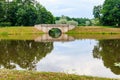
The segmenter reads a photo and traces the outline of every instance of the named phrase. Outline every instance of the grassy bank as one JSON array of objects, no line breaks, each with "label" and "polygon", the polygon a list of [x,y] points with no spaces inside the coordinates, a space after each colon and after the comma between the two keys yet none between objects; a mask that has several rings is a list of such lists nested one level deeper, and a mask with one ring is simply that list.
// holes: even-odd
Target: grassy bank
[{"label": "grassy bank", "polygon": [[[85,26],[81,27],[77,27],[72,30],[68,31],[67,34],[120,34],[120,28],[109,28],[105,27],[91,26],[92,27],[88,26]],[[35,34],[42,34],[43,32],[39,30],[35,29],[37,28],[31,27],[3,27],[1,28],[0,29],[0,35],[20,35]]]},{"label": "grassy bank", "polygon": [[82,27],[77,27],[72,30],[71,29],[68,33],[67,31],[67,34],[120,34],[120,28],[110,28],[104,27],[92,26],[93,27],[89,26],[86,26]]},{"label": "grassy bank", "polygon": [[73,75],[68,74],[60,73],[44,72],[37,72],[27,71],[23,71],[9,70],[0,70],[0,80],[116,80],[118,79],[114,79],[102,78],[94,77],[80,76],[72,74]]},{"label": "grassy bank", "polygon": [[40,34],[44,32],[40,31],[33,27],[2,27],[4,28],[0,28],[0,35],[23,35],[36,34]]},{"label": "grassy bank", "polygon": [[0,40],[34,40],[39,37],[43,35],[41,34],[28,34],[30,35],[26,34],[28,35],[24,34],[26,35],[0,35]]},{"label": "grassy bank", "polygon": [[120,39],[120,34],[67,34],[70,36],[74,37],[76,39],[100,39],[98,40],[103,39]]}]

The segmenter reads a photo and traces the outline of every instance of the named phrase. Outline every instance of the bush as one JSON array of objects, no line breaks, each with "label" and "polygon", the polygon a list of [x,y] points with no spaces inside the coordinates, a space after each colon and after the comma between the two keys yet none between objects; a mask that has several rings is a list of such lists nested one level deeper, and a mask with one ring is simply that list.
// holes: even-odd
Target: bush
[{"label": "bush", "polygon": [[91,22],[90,21],[86,21],[86,26],[91,26]]},{"label": "bush", "polygon": [[0,26],[11,26],[11,23],[9,22],[2,22],[1,21]]},{"label": "bush", "polygon": [[57,21],[56,20],[56,24],[67,24],[67,20],[65,19],[61,19]]},{"label": "bush", "polygon": [[93,26],[100,26],[101,25],[100,22],[98,18],[93,19],[91,21]]},{"label": "bush", "polygon": [[56,23],[57,24],[67,24],[71,25],[78,26],[78,22],[74,21],[75,20],[67,21],[67,19],[59,19],[61,20],[57,20]]},{"label": "bush", "polygon": [[78,22],[71,20],[73,21],[68,21],[67,24],[74,25],[74,26],[78,26]]}]

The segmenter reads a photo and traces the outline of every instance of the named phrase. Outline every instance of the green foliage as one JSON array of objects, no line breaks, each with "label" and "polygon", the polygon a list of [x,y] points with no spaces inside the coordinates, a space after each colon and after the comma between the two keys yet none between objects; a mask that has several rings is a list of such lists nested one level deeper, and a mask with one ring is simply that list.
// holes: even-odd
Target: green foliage
[{"label": "green foliage", "polygon": [[78,24],[79,23],[73,20],[70,21],[68,21],[67,24],[73,25],[77,26]]},{"label": "green foliage", "polygon": [[93,18],[95,19],[91,19],[91,24],[94,26],[100,26],[101,25],[99,19],[100,18]]},{"label": "green foliage", "polygon": [[[72,23],[74,24],[74,22],[75,22],[75,25],[77,25],[78,24],[78,26],[86,26],[86,21],[90,21],[90,23],[91,23],[90,19],[87,18],[71,18],[67,16],[64,16],[62,15],[62,17],[56,17],[56,23],[60,23],[57,21],[64,22],[64,23],[67,23],[67,21],[70,21],[70,25]],[[63,18],[61,19],[61,18]],[[66,21],[66,20],[68,20]],[[73,22],[73,21],[75,21]],[[62,20],[62,21],[61,21]]]},{"label": "green foliage", "polygon": [[2,22],[1,21],[0,26],[11,26],[11,23],[9,22]]},{"label": "green foliage", "polygon": [[91,21],[86,21],[86,26],[91,26]]},{"label": "green foliage", "polygon": [[102,6],[100,5],[96,6],[94,6],[93,13],[93,14],[95,18],[99,18],[100,19],[101,10]]},{"label": "green foliage", "polygon": [[106,0],[104,3],[102,11],[102,16],[101,20],[102,24],[107,25],[120,26],[120,0]]},{"label": "green foliage", "polygon": [[70,17],[62,16],[58,18],[57,16],[56,23],[57,24],[68,24],[76,26],[78,25],[78,22],[69,18]]},{"label": "green foliage", "polygon": [[65,19],[61,19],[58,21],[56,21],[56,24],[67,24],[67,20]]},{"label": "green foliage", "polygon": [[[54,23],[54,18],[52,14],[50,13],[52,12],[47,11],[46,8],[41,5],[41,4],[34,0],[15,0],[9,1],[3,0],[5,1],[0,1],[0,23],[9,22],[11,23],[11,26],[33,26],[33,25],[42,23],[49,24]],[[7,26],[9,25],[4,25]],[[0,26],[2,26],[1,24]]]},{"label": "green foliage", "polygon": [[95,6],[93,10],[93,13],[95,18],[99,18],[101,24],[105,25],[106,26],[120,26],[120,0],[105,0],[105,1],[102,7],[100,6]]}]

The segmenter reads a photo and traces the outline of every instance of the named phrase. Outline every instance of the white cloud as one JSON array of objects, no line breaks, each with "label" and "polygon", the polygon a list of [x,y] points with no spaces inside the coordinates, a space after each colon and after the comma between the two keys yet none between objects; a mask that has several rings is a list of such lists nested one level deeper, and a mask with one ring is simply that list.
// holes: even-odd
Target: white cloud
[{"label": "white cloud", "polygon": [[92,18],[93,17],[92,14],[92,10],[95,5],[103,4],[104,0],[70,0],[72,1],[68,0],[37,0],[50,11],[56,16],[67,15],[65,16],[76,17],[85,17]]}]

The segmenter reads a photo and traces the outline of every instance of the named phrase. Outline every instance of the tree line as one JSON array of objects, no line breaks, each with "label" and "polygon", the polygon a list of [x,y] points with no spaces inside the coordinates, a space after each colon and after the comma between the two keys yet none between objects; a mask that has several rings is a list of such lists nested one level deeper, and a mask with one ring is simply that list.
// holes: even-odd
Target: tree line
[{"label": "tree line", "polygon": [[0,3],[0,26],[32,26],[36,24],[49,24],[54,23],[55,19],[54,21],[54,15],[53,17],[52,13],[47,10],[46,9],[46,8],[41,5],[41,4],[34,0],[11,0],[13,1],[5,0],[1,0]]},{"label": "tree line", "polygon": [[71,18],[67,16],[64,16],[64,19],[63,16],[59,17],[54,17],[50,11],[49,11],[43,6],[38,2],[35,0],[0,0],[0,26],[32,26],[36,24],[52,24],[56,22],[60,24],[60,23],[64,24],[64,23],[77,25],[80,26],[84,26],[97,25],[114,26],[120,26],[120,0],[105,0],[103,5],[100,5],[94,6],[93,11],[94,18],[93,19],[83,18]]},{"label": "tree line", "polygon": [[61,17],[55,17],[56,19],[56,24],[69,24],[77,26],[90,26],[91,24],[91,20],[87,18],[70,18],[72,17],[62,15]]}]

